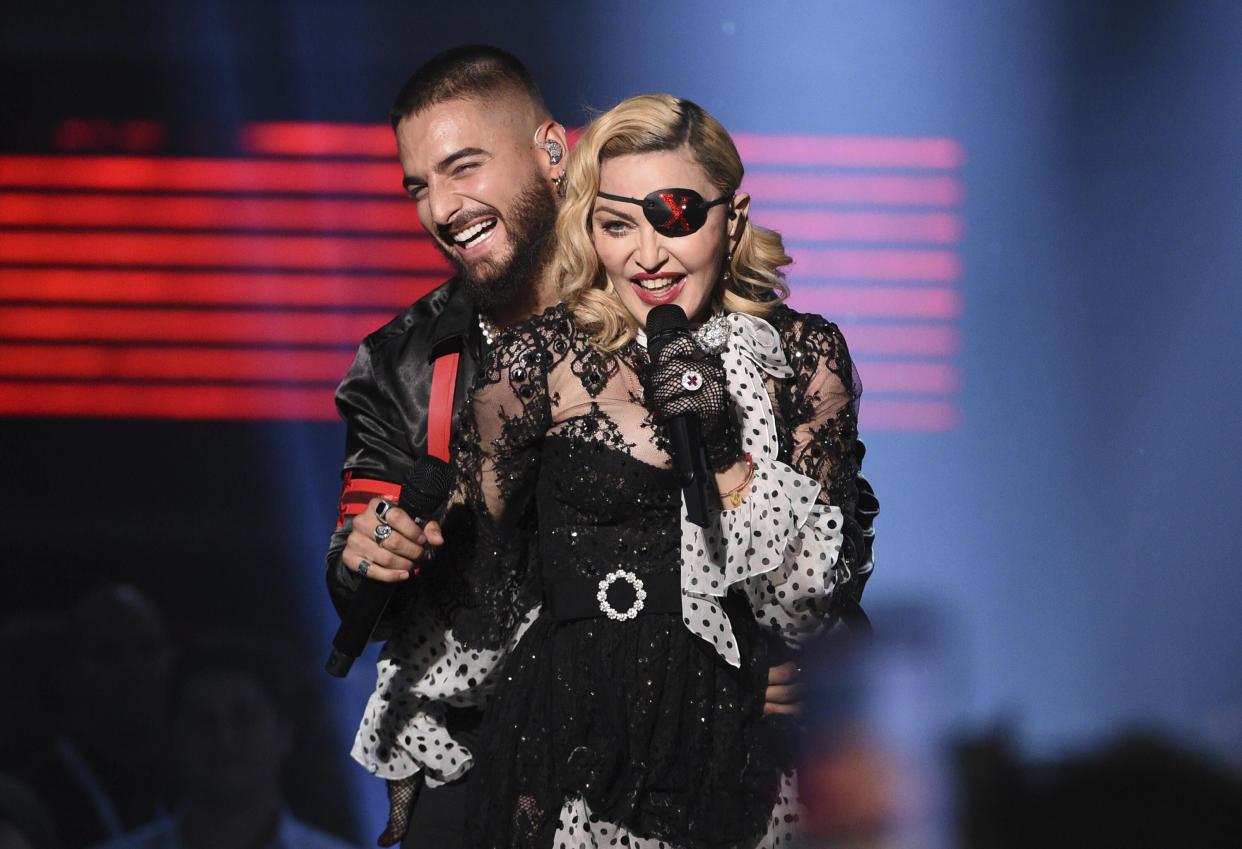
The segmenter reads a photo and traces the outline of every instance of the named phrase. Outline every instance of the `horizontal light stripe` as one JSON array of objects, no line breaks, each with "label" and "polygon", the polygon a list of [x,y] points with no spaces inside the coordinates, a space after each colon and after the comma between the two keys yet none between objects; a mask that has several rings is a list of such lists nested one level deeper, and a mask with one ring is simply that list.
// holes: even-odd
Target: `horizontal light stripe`
[{"label": "horizontal light stripe", "polygon": [[961,417],[955,404],[948,401],[936,400],[913,400],[868,398],[864,394],[859,413],[859,427],[864,436],[869,431],[919,431],[942,432],[953,430],[959,423]]},{"label": "horizontal light stripe", "polygon": [[[391,317],[388,312],[310,312],[267,310],[222,309],[6,306],[0,313],[0,338],[29,341],[172,342],[247,344],[294,344],[328,346],[352,346]],[[960,351],[960,336],[956,328],[942,325],[840,324],[853,354],[916,354],[924,356],[950,356]]]},{"label": "horizontal light stripe", "polygon": [[76,194],[13,192],[0,194],[0,226],[246,230],[380,232],[408,234],[413,237],[428,238],[418,221],[415,204],[404,198],[366,200],[315,198],[229,197],[215,195],[175,196],[152,194]]},{"label": "horizontal light stripe", "polygon": [[323,122],[256,122],[244,126],[239,135],[239,145],[244,152],[256,155],[312,156],[349,156],[393,159],[396,155],[396,146],[394,133],[390,126],[382,124],[335,123]]},{"label": "horizontal light stripe", "polygon": [[[133,191],[187,191],[253,193],[377,195],[388,198],[399,196],[402,176],[398,163],[318,160],[284,160],[171,157],[0,155],[0,188]],[[952,207],[962,202],[963,190],[959,179],[948,176],[849,175],[753,173],[746,177],[741,188],[768,203],[860,204]]]},{"label": "horizontal light stripe", "polygon": [[[0,380],[0,416],[69,416],[198,419],[337,421],[331,389],[314,387],[258,387],[215,385],[149,385],[108,382],[33,382]],[[935,400],[911,400],[864,397],[860,411],[861,431],[948,431],[959,423],[959,414],[952,402]]]},{"label": "horizontal light stripe", "polygon": [[775,135],[744,133],[731,133],[742,161],[747,165],[760,165],[916,169],[957,169],[964,162],[964,151],[959,142],[950,138],[857,137],[847,136],[793,135]]},{"label": "horizontal light stripe", "polygon": [[962,202],[965,192],[959,180],[951,176],[836,175],[772,173],[755,172],[745,177],[739,189],[766,203],[832,204],[898,206],[954,207]]},{"label": "horizontal light stripe", "polygon": [[[348,367],[354,354],[347,350],[299,350],[252,348],[222,348],[177,346],[139,347],[103,345],[50,345],[0,343],[0,378],[152,380],[208,380],[286,383],[291,382],[317,382],[335,385]],[[858,369],[868,392],[902,392],[918,394],[943,394],[955,391],[960,382],[956,367],[941,363],[862,362]]]},{"label": "horizontal light stripe", "polygon": [[[427,238],[417,219],[415,205],[403,198],[365,200],[320,198],[225,197],[217,195],[173,196],[154,194],[82,194],[11,192],[0,194],[0,226],[47,228],[58,227],[378,232],[401,233]],[[765,209],[757,203],[752,206],[752,220],[790,240],[819,241],[902,242],[954,244],[962,238],[961,218],[951,213],[850,212],[806,210]]]},{"label": "horizontal light stripe", "polygon": [[934,357],[947,357],[956,355],[961,349],[961,334],[955,327],[935,325],[856,324],[840,323],[840,328],[854,357],[870,355],[884,356],[893,355],[912,355]]},{"label": "horizontal light stripe", "polygon": [[162,122],[149,119],[68,118],[62,121],[53,129],[51,142],[54,148],[61,151],[96,150],[104,149],[132,153],[149,153],[157,151],[165,145],[170,134],[167,125]]},{"label": "horizontal light stripe", "polygon": [[70,307],[38,307],[6,306],[0,313],[0,339],[38,341],[201,343],[249,345],[301,345],[352,348],[365,336],[389,321],[391,313],[308,312],[157,308],[150,309]]},{"label": "horizontal light stripe", "polygon": [[794,280],[788,304],[801,311],[821,315],[835,321],[849,317],[890,318],[955,319],[961,315],[963,308],[963,298],[956,289],[947,287],[863,285],[833,285]]},{"label": "horizontal light stripe", "polygon": [[750,218],[754,223],[776,231],[786,240],[805,241],[897,242],[955,244],[961,240],[964,231],[961,219],[955,214],[946,212],[918,213],[765,209],[762,204],[752,202]]},{"label": "horizontal light stripe", "polygon": [[905,393],[923,395],[945,395],[955,393],[960,387],[960,375],[956,366],[946,363],[899,362],[884,361],[856,362],[865,393],[877,392],[884,393]]},{"label": "horizontal light stripe", "polygon": [[819,248],[796,246],[787,250],[794,261],[788,272],[791,277],[810,277],[861,280],[922,280],[934,282],[953,282],[961,276],[962,266],[959,256],[952,251]]},{"label": "horizontal light stripe", "polygon": [[388,275],[209,272],[177,270],[125,269],[0,268],[0,301],[70,302],[84,304],[240,305],[390,310],[394,314],[442,283],[448,273]]},{"label": "horizontal light stripe", "polygon": [[101,382],[40,383],[0,381],[0,416],[61,416],[119,418],[333,421],[337,419],[331,389],[314,387],[256,387],[213,385],[141,385]]},{"label": "horizontal light stripe", "polygon": [[[765,165],[769,164],[836,167],[951,169],[960,167],[965,157],[961,144],[951,138],[919,137],[872,137],[760,134],[739,132],[731,135],[746,165]],[[240,148],[248,154],[294,156],[392,157],[396,154],[394,134],[388,125],[320,122],[256,122],[244,126],[239,137]],[[580,135],[580,128],[570,128],[571,136]]]},{"label": "horizontal light stripe", "polygon": [[444,258],[427,238],[256,235],[252,234],[179,234],[116,232],[73,232],[0,230],[0,262],[18,264],[118,266],[150,266],[308,270],[377,270],[434,273],[444,268]]},{"label": "horizontal light stripe", "polygon": [[302,382],[335,386],[351,363],[353,353],[346,350],[324,351],[304,350],[168,347],[142,347],[87,345],[28,345],[0,343],[0,379],[172,380],[235,381],[278,383]]},{"label": "horizontal light stripe", "polygon": [[195,191],[248,193],[263,192],[301,194],[371,194],[386,197],[402,196],[402,171],[395,159],[383,162],[290,161],[240,158],[103,156],[0,155],[0,187],[128,191]]}]

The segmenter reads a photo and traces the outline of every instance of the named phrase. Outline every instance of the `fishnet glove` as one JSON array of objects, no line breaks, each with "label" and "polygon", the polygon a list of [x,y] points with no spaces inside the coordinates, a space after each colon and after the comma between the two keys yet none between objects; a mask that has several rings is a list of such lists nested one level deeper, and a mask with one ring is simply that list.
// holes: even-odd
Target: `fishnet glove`
[{"label": "fishnet glove", "polygon": [[723,363],[719,354],[708,354],[701,349],[689,334],[682,333],[666,344],[653,365],[645,384],[646,400],[659,422],[682,415],[694,415],[699,420],[703,445],[710,468],[718,471],[728,467],[743,456],[739,431],[728,391]]}]

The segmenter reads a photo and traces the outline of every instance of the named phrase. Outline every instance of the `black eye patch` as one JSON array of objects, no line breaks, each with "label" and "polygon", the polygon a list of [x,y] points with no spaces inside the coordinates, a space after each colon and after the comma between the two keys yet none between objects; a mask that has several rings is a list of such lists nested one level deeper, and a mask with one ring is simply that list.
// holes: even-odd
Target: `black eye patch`
[{"label": "black eye patch", "polygon": [[682,188],[666,188],[653,191],[641,199],[626,197],[599,192],[597,197],[639,205],[642,209],[644,216],[656,231],[666,236],[677,237],[689,235],[699,230],[705,222],[710,208],[732,200],[732,196],[727,195],[709,202],[694,190]]}]

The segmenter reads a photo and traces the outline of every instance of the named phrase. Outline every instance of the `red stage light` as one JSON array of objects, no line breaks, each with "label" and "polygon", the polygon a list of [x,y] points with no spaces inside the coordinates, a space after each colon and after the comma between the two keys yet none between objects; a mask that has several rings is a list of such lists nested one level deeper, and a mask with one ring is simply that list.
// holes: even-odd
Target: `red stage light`
[{"label": "red stage light", "polygon": [[[125,156],[100,151],[152,151],[166,143],[167,129],[156,121],[65,120],[55,131],[55,146],[74,155],[3,155],[0,167],[0,414],[313,419],[335,419],[330,394],[360,339],[444,279],[452,270],[416,222],[415,207],[402,195],[391,130],[385,125],[271,122],[246,126],[240,139],[243,158]],[[935,431],[955,426],[961,338],[955,323],[963,311],[960,256],[963,150],[955,139],[781,136],[736,135],[743,159],[753,168],[742,188],[755,196],[754,221],[783,233],[795,262],[790,270],[794,307],[840,319],[870,395],[862,411],[864,428]],[[571,145],[581,131],[568,129]]]}]

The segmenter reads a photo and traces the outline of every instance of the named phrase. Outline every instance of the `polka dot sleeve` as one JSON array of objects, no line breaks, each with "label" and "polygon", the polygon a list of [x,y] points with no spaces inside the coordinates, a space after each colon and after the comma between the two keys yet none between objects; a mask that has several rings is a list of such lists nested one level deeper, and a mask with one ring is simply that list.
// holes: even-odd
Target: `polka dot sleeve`
[{"label": "polka dot sleeve", "polygon": [[474,762],[471,753],[450,736],[444,722],[444,706],[465,707],[482,705],[499,662],[539,614],[536,607],[527,613],[506,647],[494,651],[472,650],[462,645],[442,622],[427,610],[415,611],[401,630],[383,647],[377,666],[377,685],[368,701],[350,755],[373,775],[394,781],[423,772],[428,786],[437,786],[463,775]]},{"label": "polka dot sleeve", "polygon": [[[713,645],[725,660],[737,666],[740,657],[721,600],[735,585],[746,593],[757,620],[793,645],[814,634],[824,623],[832,590],[848,573],[841,557],[843,538],[841,505],[825,503],[823,483],[780,459],[773,402],[765,384],[765,375],[791,383],[797,375],[786,359],[777,331],[764,320],[737,313],[729,315],[731,335],[724,357],[731,394],[742,429],[744,448],[755,462],[755,476],[750,493],[738,508],[719,512],[706,529],[690,523],[682,506],[682,559],[683,623]],[[835,410],[823,406],[820,413],[830,417]]]}]

